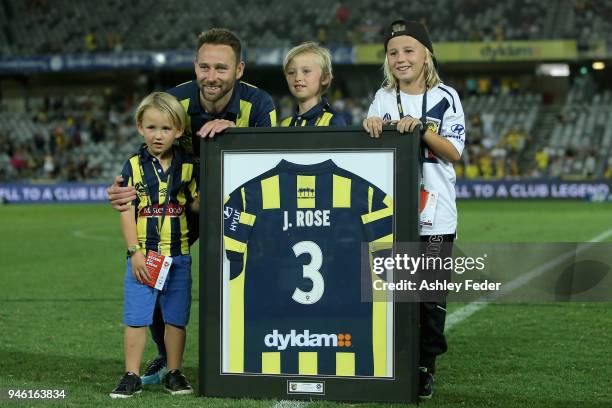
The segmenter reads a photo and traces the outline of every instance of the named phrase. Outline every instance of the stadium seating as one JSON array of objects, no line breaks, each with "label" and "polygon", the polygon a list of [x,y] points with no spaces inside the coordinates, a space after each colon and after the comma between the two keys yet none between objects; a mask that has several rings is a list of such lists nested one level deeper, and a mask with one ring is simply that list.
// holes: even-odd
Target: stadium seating
[{"label": "stadium seating", "polygon": [[[0,164],[4,171],[0,171],[0,181],[16,181],[24,179],[50,179],[64,181],[82,180],[95,181],[109,181],[120,172],[122,165],[130,154],[136,151],[142,141],[133,124],[130,111],[115,112],[113,120],[108,120],[110,110],[101,95],[93,96],[65,97],[57,109],[43,107],[42,101],[33,99],[31,103],[34,112],[38,112],[33,118],[28,114],[12,111],[0,112],[0,145],[4,146],[0,154]],[[48,173],[44,167],[48,155],[54,165],[54,171]],[[26,164],[16,166],[10,160],[21,158]]]},{"label": "stadium seating", "polygon": [[491,0],[437,0],[429,2],[405,2],[356,0],[342,4],[322,0],[273,2],[258,0],[243,2],[236,0],[211,0],[204,3],[198,0],[186,0],[178,3],[149,0],[90,2],[75,0],[26,0],[0,2],[0,25],[5,28],[0,31],[0,56],[17,56],[64,53],[103,52],[129,50],[181,50],[192,49],[197,33],[215,26],[226,26],[239,32],[247,46],[275,47],[292,45],[307,40],[316,40],[329,44],[375,43],[380,41],[380,30],[392,15],[423,21],[428,25],[434,41],[536,40],[540,39],[578,38],[583,43],[596,39],[612,39],[612,5],[602,0],[581,0],[560,2],[551,8],[546,2],[534,0],[513,0],[502,2]]},{"label": "stadium seating", "polygon": [[[541,94],[533,93],[470,95],[463,98],[468,138],[461,163],[457,165],[459,177],[468,177],[466,170],[471,165],[476,166],[477,172],[470,175],[479,178],[540,177],[569,177],[578,178],[601,177],[610,173],[612,150],[612,93],[609,89],[592,95],[584,92],[584,83],[572,86],[565,102],[557,109],[543,106]],[[0,166],[0,181],[13,181],[21,179],[33,179],[82,180],[107,182],[119,173],[126,158],[136,150],[142,141],[132,124],[131,108],[126,105],[123,111],[111,110],[109,103],[100,94],[65,98],[55,109],[40,99],[33,98],[30,102],[31,111],[39,113],[32,117],[26,113],[0,111]],[[367,111],[370,97],[335,98],[332,103],[336,111],[345,116],[349,124],[360,124]],[[289,116],[294,106],[290,97],[275,98],[280,117]],[[10,162],[17,150],[24,153],[31,168],[15,170]],[[50,155],[54,158],[56,170],[51,176],[45,172],[45,156]],[[103,122],[106,128],[96,130],[96,125]]]}]

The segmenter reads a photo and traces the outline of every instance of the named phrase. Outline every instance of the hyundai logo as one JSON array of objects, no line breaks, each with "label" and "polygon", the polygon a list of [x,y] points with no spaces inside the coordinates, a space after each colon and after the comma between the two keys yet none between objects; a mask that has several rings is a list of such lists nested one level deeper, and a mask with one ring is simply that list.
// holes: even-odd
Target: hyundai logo
[{"label": "hyundai logo", "polygon": [[459,124],[453,124],[455,125],[451,126],[451,131],[456,134],[460,136],[462,136],[464,133],[465,129],[463,125]]}]

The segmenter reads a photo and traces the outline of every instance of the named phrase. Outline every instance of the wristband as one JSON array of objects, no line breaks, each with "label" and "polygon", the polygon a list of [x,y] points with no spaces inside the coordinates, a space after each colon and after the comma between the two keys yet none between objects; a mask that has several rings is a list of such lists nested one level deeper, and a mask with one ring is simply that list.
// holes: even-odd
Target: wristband
[{"label": "wristband", "polygon": [[140,245],[132,245],[127,248],[126,256],[128,257],[132,257],[140,248]]}]

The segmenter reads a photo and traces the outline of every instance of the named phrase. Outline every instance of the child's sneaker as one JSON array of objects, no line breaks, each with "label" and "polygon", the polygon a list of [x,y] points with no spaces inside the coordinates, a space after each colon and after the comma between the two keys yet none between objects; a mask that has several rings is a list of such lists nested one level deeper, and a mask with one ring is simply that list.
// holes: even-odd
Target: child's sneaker
[{"label": "child's sneaker", "polygon": [[178,370],[173,370],[166,373],[162,381],[164,387],[170,394],[175,395],[180,395],[191,394],[194,392],[192,387],[184,375]]},{"label": "child's sneaker", "polygon": [[144,371],[142,378],[142,385],[160,384],[163,377],[165,375],[167,363],[165,356],[158,355],[156,358],[149,362]]},{"label": "child's sneaker", "polygon": [[424,399],[430,399],[433,394],[433,390],[434,378],[432,374],[431,374],[426,367],[419,367],[419,398]]},{"label": "child's sneaker", "polygon": [[117,386],[113,389],[109,395],[112,398],[128,398],[134,395],[142,392],[142,385],[140,377],[134,373],[130,372],[126,372],[120,380]]}]

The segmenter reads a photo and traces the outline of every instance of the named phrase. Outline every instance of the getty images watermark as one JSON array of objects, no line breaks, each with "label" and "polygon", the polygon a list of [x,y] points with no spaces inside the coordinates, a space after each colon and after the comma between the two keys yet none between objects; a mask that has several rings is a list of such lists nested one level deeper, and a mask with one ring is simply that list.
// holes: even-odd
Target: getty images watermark
[{"label": "getty images watermark", "polygon": [[[414,257],[404,253],[386,257],[374,257],[372,269],[375,274],[380,276],[389,271],[404,272],[414,276],[418,273],[421,279],[417,280],[402,279],[394,282],[389,282],[383,279],[374,279],[372,283],[374,290],[409,291],[450,291],[459,292],[463,290],[486,291],[500,290],[501,282],[479,281],[472,279],[454,282],[446,277],[453,272],[460,275],[470,271],[482,271],[486,269],[487,254],[477,257],[469,257],[463,256],[454,258],[450,256],[444,257],[422,254]],[[431,272],[428,280],[421,274]]]},{"label": "getty images watermark", "polygon": [[430,242],[426,243],[400,243],[391,248],[376,248],[365,243],[362,248],[362,301],[405,301],[409,302],[476,301],[532,302],[536,301],[612,301],[612,243],[504,243],[450,244]]}]

